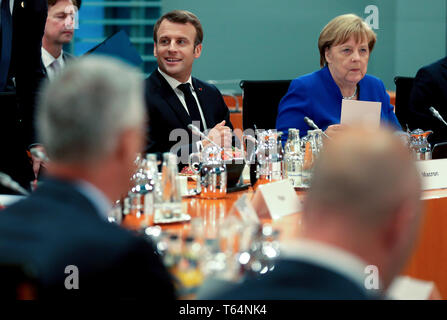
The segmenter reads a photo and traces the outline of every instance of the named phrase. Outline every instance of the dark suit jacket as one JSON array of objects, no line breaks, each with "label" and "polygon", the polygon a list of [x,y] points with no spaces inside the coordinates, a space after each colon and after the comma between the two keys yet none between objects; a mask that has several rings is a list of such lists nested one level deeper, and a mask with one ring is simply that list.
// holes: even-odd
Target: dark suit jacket
[{"label": "dark suit jacket", "polygon": [[26,155],[26,147],[35,142],[34,127],[34,109],[36,96],[41,82],[44,78],[43,67],[41,60],[41,45],[47,14],[47,0],[15,0],[12,19],[13,27],[11,61],[9,71],[9,78],[15,77],[15,89],[10,81],[7,95],[4,93],[0,94],[0,145],[4,152],[0,158],[0,171],[7,173],[25,187],[29,187],[29,181],[34,178],[31,165]]},{"label": "dark suit jacket", "polygon": [[414,81],[409,103],[410,112],[414,113],[411,119],[415,119],[410,124],[411,129],[420,128],[424,130],[434,130],[433,134],[429,139],[433,146],[436,143],[447,141],[447,127],[430,113],[429,108],[432,106],[437,109],[443,118],[447,121],[447,57],[446,57],[420,69],[417,73]]},{"label": "dark suit jacket", "polygon": [[370,299],[377,296],[369,296],[364,289],[342,275],[320,266],[315,265],[307,262],[296,260],[281,259],[276,262],[274,271],[255,279],[250,279],[215,296],[209,298],[223,300],[331,300],[359,300]]},{"label": "dark suit jacket", "polygon": [[[191,151],[196,151],[194,142],[191,146],[192,138],[191,132],[186,125],[191,124],[191,119],[173,90],[161,74],[156,70],[145,80],[145,85],[146,105],[149,117],[148,136],[148,144],[146,150],[149,153],[158,153],[169,152],[173,147],[173,152],[179,155],[180,153],[188,155]],[[214,86],[206,83],[195,78],[192,78],[192,82],[203,112],[208,129],[212,128],[218,123],[225,119],[226,125],[233,129],[232,125],[229,118],[229,111],[219,90]],[[174,141],[170,141],[169,136],[174,129],[182,129],[185,136],[183,141],[176,135],[173,136]]]},{"label": "dark suit jacket", "polygon": [[[108,222],[100,216],[92,203],[69,182],[49,178],[32,195],[0,212],[0,265],[25,265],[28,270],[33,270],[40,286],[39,296],[44,298],[49,297],[130,298],[174,299],[174,289],[169,275],[149,243],[117,225]],[[66,290],[64,284],[65,278],[69,275],[64,273],[67,265],[76,265],[79,270],[79,290]]]},{"label": "dark suit jacket", "polygon": [[16,0],[14,4],[13,17],[13,33],[12,58],[10,71],[15,77],[18,101],[24,129],[24,133],[25,143],[28,145],[34,142],[35,137],[34,128],[34,109],[37,92],[44,78],[45,78],[41,58],[41,43],[44,31],[47,15],[47,0]]}]

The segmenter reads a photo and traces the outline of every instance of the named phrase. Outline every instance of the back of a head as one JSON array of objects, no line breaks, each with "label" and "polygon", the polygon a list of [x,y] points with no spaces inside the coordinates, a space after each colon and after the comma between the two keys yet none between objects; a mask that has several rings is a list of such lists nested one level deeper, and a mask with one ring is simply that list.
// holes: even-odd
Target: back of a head
[{"label": "back of a head", "polygon": [[[310,221],[330,219],[339,219],[344,223],[371,230],[382,225],[389,217],[404,201],[413,200],[417,206],[420,196],[420,181],[415,165],[408,150],[397,136],[386,130],[375,130],[363,128],[352,128],[338,135],[326,144],[315,165],[312,185],[306,200],[306,219]],[[314,212],[327,212],[327,217],[311,215],[318,215]]]},{"label": "back of a head", "polygon": [[145,120],[142,76],[138,71],[123,63],[112,58],[88,56],[71,63],[52,81],[46,83],[42,91],[37,110],[37,134],[52,162],[68,164],[74,163],[84,164],[100,160],[111,152],[118,143],[117,139],[124,130],[143,126]]}]

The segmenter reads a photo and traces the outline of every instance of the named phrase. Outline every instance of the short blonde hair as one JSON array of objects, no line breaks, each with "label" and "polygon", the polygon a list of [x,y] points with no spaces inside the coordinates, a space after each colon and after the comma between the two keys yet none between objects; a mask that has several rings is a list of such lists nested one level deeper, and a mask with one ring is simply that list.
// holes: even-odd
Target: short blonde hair
[{"label": "short blonde hair", "polygon": [[326,47],[327,49],[334,45],[345,44],[352,36],[356,42],[359,42],[366,37],[368,43],[369,51],[372,52],[377,38],[374,32],[361,18],[354,14],[345,14],[336,17],[329,22],[323,29],[320,34],[318,41],[318,46],[320,54],[320,67],[326,66],[327,62],[325,56]]}]

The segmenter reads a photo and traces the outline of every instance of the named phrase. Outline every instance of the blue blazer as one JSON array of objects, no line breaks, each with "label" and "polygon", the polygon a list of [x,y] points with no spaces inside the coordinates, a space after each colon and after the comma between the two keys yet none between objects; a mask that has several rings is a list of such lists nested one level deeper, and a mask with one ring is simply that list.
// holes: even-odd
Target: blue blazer
[{"label": "blue blazer", "polygon": [[[69,182],[53,179],[44,181],[29,197],[8,207],[0,212],[0,264],[21,265],[32,271],[39,285],[38,298],[90,298],[99,299],[141,298],[174,300],[175,296],[174,289],[170,276],[151,246],[145,239],[136,236],[115,224],[110,223],[100,216],[92,203]],[[66,276],[65,269],[69,265],[76,265],[79,271],[79,290],[66,290],[64,284]]]},{"label": "blue blazer", "polygon": [[[306,135],[308,130],[312,129],[302,120],[306,116],[313,120],[320,129],[326,130],[329,125],[340,123],[342,96],[341,91],[333,79],[327,66],[317,71],[294,79],[291,83],[287,93],[282,99],[279,104],[276,129],[284,132],[283,138],[287,138],[288,128],[296,128],[300,130],[300,136]],[[358,84],[359,90],[359,100],[366,101],[374,101],[382,103],[381,116],[381,123],[386,123],[398,130],[402,129],[393,111],[393,108],[390,103],[390,98],[382,81],[374,76],[366,75]]]},{"label": "blue blazer", "polygon": [[257,278],[248,279],[236,286],[232,285],[222,291],[214,296],[207,298],[222,300],[354,300],[377,299],[381,298],[375,292],[368,292],[357,284],[340,274],[325,268],[305,261],[288,259],[279,259],[275,264],[275,269],[271,272]]}]

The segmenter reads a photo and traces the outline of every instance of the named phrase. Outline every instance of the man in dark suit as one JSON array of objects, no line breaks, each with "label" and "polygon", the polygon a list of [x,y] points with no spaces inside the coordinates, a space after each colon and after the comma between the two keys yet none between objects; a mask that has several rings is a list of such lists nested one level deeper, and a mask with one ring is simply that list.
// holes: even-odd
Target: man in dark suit
[{"label": "man in dark suit", "polygon": [[[59,72],[65,67],[66,63],[69,63],[74,57],[63,50],[63,46],[72,40],[76,23],[77,13],[77,3],[71,0],[48,0],[48,14],[46,22],[44,35],[42,41],[42,60],[44,68],[44,72],[47,79],[51,81],[55,76]],[[32,154],[33,171],[37,178],[41,170],[42,159],[39,158]],[[37,149],[44,153],[44,148],[40,143],[36,143],[30,146],[30,149]]]},{"label": "man in dark suit", "polygon": [[392,132],[353,128],[334,138],[326,144],[315,165],[312,186],[305,199],[299,236],[282,244],[280,258],[276,261],[274,270],[256,279],[249,279],[235,287],[227,289],[213,297],[219,299],[368,299],[381,297],[394,278],[400,271],[409,255],[417,234],[421,219],[420,186],[419,176],[407,147]]},{"label": "man in dark suit", "polygon": [[438,119],[434,117],[428,108],[434,107],[444,119],[447,119],[447,56],[429,65],[422,68],[418,71],[414,80],[413,87],[410,97],[409,104],[410,111],[413,115],[411,118],[410,128],[415,129],[420,128],[424,130],[433,130],[433,134],[428,138],[432,145],[442,142],[447,142],[447,127]]},{"label": "man in dark suit", "polygon": [[29,188],[29,183],[34,177],[30,161],[26,153],[27,147],[35,142],[34,127],[34,108],[36,95],[41,82],[45,78],[41,61],[41,45],[47,12],[47,0],[26,0],[2,1],[1,31],[2,35],[0,45],[1,52],[0,83],[0,142],[3,152],[0,158],[0,171],[8,174],[25,188]]},{"label": "man in dark suit", "polygon": [[38,285],[38,297],[133,298],[174,299],[174,289],[169,275],[151,246],[147,241],[108,221],[108,213],[112,203],[128,190],[137,152],[143,148],[145,132],[145,115],[143,95],[143,80],[137,71],[122,63],[109,58],[88,57],[70,64],[43,89],[37,116],[38,138],[44,143],[49,159],[47,177],[29,197],[5,209],[0,215],[0,265],[23,265],[25,270],[30,270]]},{"label": "man in dark suit", "polygon": [[[197,135],[194,142],[193,136],[187,126],[192,123],[203,131],[209,131],[208,137],[220,145],[228,146],[231,142],[231,132],[233,128],[229,118],[229,110],[225,104],[222,96],[216,87],[191,77],[192,67],[194,60],[200,57],[202,49],[203,31],[199,19],[193,14],[187,11],[176,10],[163,15],[154,26],[154,55],[157,59],[158,67],[146,80],[146,105],[149,113],[150,123],[148,130],[148,145],[146,151],[152,153],[173,152],[179,154],[182,163],[186,163],[189,153],[196,150]],[[203,146],[207,145],[209,141],[203,140]]]},{"label": "man in dark suit", "polygon": [[48,15],[45,27],[45,31],[42,41],[42,59],[47,77],[51,80],[56,73],[60,71],[73,56],[63,50],[63,45],[70,43],[73,37],[76,21],[75,22],[77,10],[76,3],[71,0],[48,0]]}]

